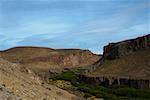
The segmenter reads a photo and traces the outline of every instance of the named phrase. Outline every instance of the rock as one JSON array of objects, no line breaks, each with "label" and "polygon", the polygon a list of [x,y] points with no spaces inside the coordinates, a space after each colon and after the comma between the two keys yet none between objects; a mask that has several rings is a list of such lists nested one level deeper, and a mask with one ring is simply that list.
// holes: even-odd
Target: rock
[{"label": "rock", "polygon": [[127,85],[127,86],[136,88],[149,89],[150,87],[150,80],[139,79],[135,79],[127,77],[116,77],[110,76],[112,77],[108,76],[110,77],[106,76],[92,77],[91,77],[84,75],[80,75],[78,80],[81,82],[83,82],[95,85],[111,86],[114,85]]},{"label": "rock", "polygon": [[132,39],[115,43],[111,43],[108,45],[104,47],[104,52],[102,58],[99,60],[94,64],[86,68],[79,76],[79,81],[84,82],[91,84],[103,85],[106,86],[115,84],[118,85],[127,85],[131,87],[140,88],[150,88],[150,80],[149,75],[150,77],[150,70],[149,72],[150,66],[149,60],[150,58],[150,34],[148,34],[148,35],[136,38],[137,39]]},{"label": "rock", "polygon": [[116,43],[109,43],[109,45],[105,46],[104,47],[103,59],[107,59],[110,60],[118,58],[122,58],[120,57],[128,55],[131,53],[139,50],[150,48],[150,34],[147,35],[142,37],[137,37],[139,38],[124,41]]}]

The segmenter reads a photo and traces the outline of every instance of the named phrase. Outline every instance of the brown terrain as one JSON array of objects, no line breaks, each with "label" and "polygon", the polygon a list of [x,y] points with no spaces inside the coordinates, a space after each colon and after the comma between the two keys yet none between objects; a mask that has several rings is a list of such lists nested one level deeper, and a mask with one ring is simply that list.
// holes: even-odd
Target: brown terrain
[{"label": "brown terrain", "polygon": [[115,85],[113,84],[122,85],[128,85],[132,87],[141,88],[150,88],[150,33],[148,35],[134,39],[119,42],[115,43],[111,43],[104,47],[104,51],[103,56],[97,55],[92,53],[88,50],[72,49],[56,49],[37,47],[17,47],[9,49],[4,51],[0,51],[0,100],[20,100],[57,100],[71,100],[79,100],[78,97],[68,92],[57,87],[47,83],[43,78],[49,78],[51,74],[62,72],[60,71],[69,70],[75,68],[82,68],[83,72],[79,75],[78,80],[84,82],[92,84],[107,85]]},{"label": "brown terrain", "polygon": [[64,90],[60,89],[55,86],[48,84],[42,79],[46,77],[46,78],[50,77],[50,73],[55,72],[59,72],[63,70],[68,70],[74,68],[85,67],[90,65],[99,60],[100,56],[97,55],[92,53],[88,50],[72,49],[55,49],[36,47],[17,47],[2,51],[0,53],[0,100],[22,100],[60,100],[61,97],[61,100],[78,100],[79,98],[72,94],[71,94]]},{"label": "brown terrain", "polygon": [[83,81],[88,83],[99,84],[109,85],[118,84],[122,84],[140,88],[150,88],[150,34],[148,35],[134,39],[124,41],[116,43],[111,43],[108,45],[104,47],[104,51],[102,59],[100,60],[89,68],[87,72],[86,70],[85,72],[86,73],[80,76],[80,81]]},{"label": "brown terrain", "polygon": [[60,89],[52,85],[48,84],[44,82],[36,75],[29,69],[22,66],[18,64],[9,62],[1,58],[0,59],[0,100],[60,100],[61,97],[61,100],[76,100],[77,98],[75,95],[71,94],[66,91]]},{"label": "brown terrain", "polygon": [[52,73],[59,72],[65,69],[77,68],[82,67],[88,66],[94,63],[101,58],[97,55],[92,53],[88,50],[72,49],[53,49],[49,48],[33,47],[16,47],[14,48],[13,48],[3,51],[0,52],[1,58],[5,59],[6,60],[11,62],[20,64],[32,70],[37,74],[43,77],[47,77]]}]

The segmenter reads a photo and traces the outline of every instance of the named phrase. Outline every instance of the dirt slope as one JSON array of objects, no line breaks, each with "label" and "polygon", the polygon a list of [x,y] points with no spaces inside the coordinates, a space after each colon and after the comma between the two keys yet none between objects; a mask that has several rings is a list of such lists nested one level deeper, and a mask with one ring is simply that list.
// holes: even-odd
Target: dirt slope
[{"label": "dirt slope", "polygon": [[60,100],[73,100],[77,99],[77,97],[67,92],[56,87],[51,85],[47,85],[46,83],[42,83],[42,82],[39,78],[39,77],[35,75],[32,71],[28,69],[23,67],[23,66],[13,63],[7,61],[0,58],[0,100],[16,100],[20,99],[25,100]]}]

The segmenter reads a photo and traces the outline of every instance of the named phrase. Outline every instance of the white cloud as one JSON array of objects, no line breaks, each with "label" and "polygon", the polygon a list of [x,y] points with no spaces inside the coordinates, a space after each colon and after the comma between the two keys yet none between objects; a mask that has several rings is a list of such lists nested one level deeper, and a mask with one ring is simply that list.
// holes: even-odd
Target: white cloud
[{"label": "white cloud", "polygon": [[[78,15],[78,17],[75,17],[71,15],[67,12],[68,11],[64,12],[60,12],[66,16],[62,16],[64,17],[57,15],[57,14],[53,16],[50,12],[41,13],[41,15],[38,15],[39,13],[34,14],[35,9],[29,13],[26,14],[32,14],[25,16],[21,15],[21,19],[15,20],[20,24],[11,23],[9,27],[10,28],[6,27],[0,27],[0,42],[0,47],[7,47],[19,45],[42,45],[52,47],[70,47],[87,48],[95,52],[99,52],[98,51],[102,52],[102,47],[108,43],[109,42],[111,42],[129,38],[135,36],[141,35],[150,32],[149,21],[148,17],[149,17],[147,13],[143,13],[146,9],[150,9],[147,2],[143,2],[137,3],[136,4],[132,3],[122,4],[126,2],[121,3],[111,2],[111,4],[108,4],[106,8],[104,6],[102,7],[91,8],[89,7],[94,7],[94,5],[87,4],[85,8],[89,8],[88,12],[84,12],[79,9],[75,12],[71,13],[74,15]],[[85,14],[89,15],[89,19],[85,20],[87,16],[83,15]],[[84,21],[77,22],[75,21],[79,19]],[[15,16],[15,18],[18,18],[16,13],[12,16]],[[61,11],[65,11],[67,9],[64,6],[65,10],[61,10]],[[110,8],[115,8],[116,11],[112,11],[115,10]],[[72,10],[68,9],[70,11],[76,11],[72,9]],[[90,14],[89,11],[94,11]],[[22,8],[24,12],[26,10]],[[8,21],[5,22],[10,22],[8,18]],[[41,4],[39,3],[38,7]],[[91,14],[95,14],[96,15],[91,15]],[[1,38],[2,36],[5,38]],[[44,7],[43,5],[42,8]],[[51,12],[54,13],[56,12]],[[46,14],[49,13],[51,14]],[[103,0],[106,3],[105,1]]]},{"label": "white cloud", "polygon": [[[75,34],[79,34],[79,35],[91,33],[100,34],[105,34],[116,33],[120,32],[128,27],[132,27],[133,25],[140,24],[138,21],[139,19],[139,21],[142,19],[138,18],[140,13],[141,15],[143,11],[143,10],[148,9],[150,9],[147,3],[143,2],[145,3],[137,4],[139,5],[134,5],[134,8],[133,5],[131,5],[127,7],[123,8],[125,9],[119,9],[121,10],[113,15],[108,15],[107,17],[93,20],[86,23],[81,24],[76,30],[79,30],[75,32]],[[140,25],[137,29],[137,33],[139,29],[140,31]],[[148,24],[150,23],[148,22],[147,22]],[[145,28],[147,28],[146,26]]]}]

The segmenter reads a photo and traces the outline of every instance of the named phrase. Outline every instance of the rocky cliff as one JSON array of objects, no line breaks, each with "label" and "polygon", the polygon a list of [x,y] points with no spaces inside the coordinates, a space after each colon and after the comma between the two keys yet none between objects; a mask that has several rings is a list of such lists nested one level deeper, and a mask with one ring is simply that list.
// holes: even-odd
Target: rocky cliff
[{"label": "rocky cliff", "polygon": [[110,59],[122,58],[120,57],[125,56],[133,52],[138,51],[144,49],[150,48],[150,34],[147,35],[142,37],[137,37],[139,38],[129,40],[123,41],[116,43],[109,43],[109,45],[105,46],[104,45],[104,49],[103,58],[105,59],[112,60]]},{"label": "rocky cliff", "polygon": [[148,35],[134,39],[123,41],[116,43],[111,43],[108,45],[104,47],[104,53],[102,59],[101,59],[96,63],[91,66],[80,75],[79,80],[94,84],[96,83],[97,84],[109,83],[108,85],[116,84],[120,85],[127,85],[138,88],[150,88],[150,34],[148,34]]},{"label": "rocky cliff", "polygon": [[106,86],[121,85],[125,85],[131,87],[138,88],[149,89],[150,87],[150,80],[148,79],[141,79],[129,77],[123,77],[119,76],[121,77],[117,76],[119,77],[107,76],[96,76],[96,77],[84,75],[79,75],[79,81],[81,82],[85,82],[89,84],[100,85]]}]

